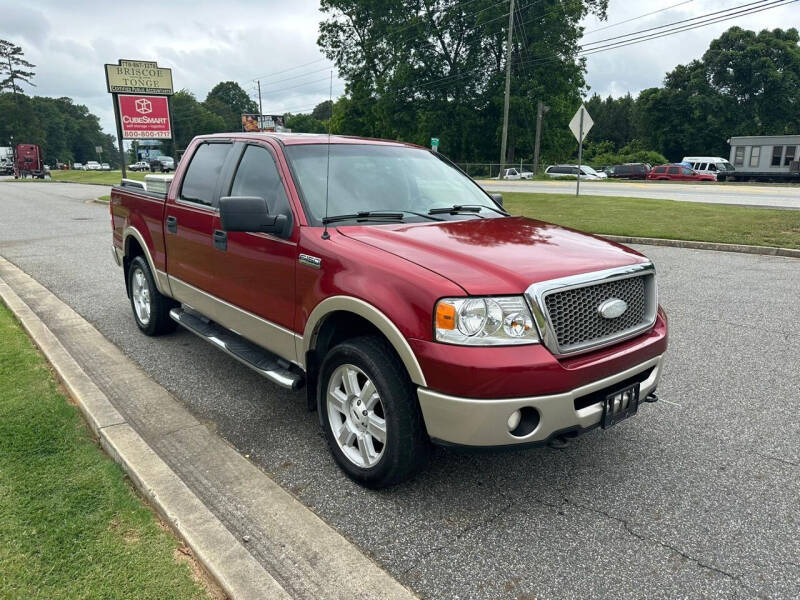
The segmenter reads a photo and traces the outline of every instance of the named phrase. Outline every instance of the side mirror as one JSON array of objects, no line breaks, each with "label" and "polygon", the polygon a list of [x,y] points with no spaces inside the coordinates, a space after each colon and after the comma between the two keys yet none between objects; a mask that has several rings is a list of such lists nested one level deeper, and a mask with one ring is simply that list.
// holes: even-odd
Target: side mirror
[{"label": "side mirror", "polygon": [[496,203],[499,207],[503,208],[503,198],[502,194],[496,193],[491,193],[490,196]]},{"label": "side mirror", "polygon": [[223,230],[231,232],[235,231],[246,232],[260,232],[283,236],[289,222],[284,214],[270,215],[268,209],[266,201],[262,197],[250,196],[230,196],[221,198],[219,203],[221,226]]}]

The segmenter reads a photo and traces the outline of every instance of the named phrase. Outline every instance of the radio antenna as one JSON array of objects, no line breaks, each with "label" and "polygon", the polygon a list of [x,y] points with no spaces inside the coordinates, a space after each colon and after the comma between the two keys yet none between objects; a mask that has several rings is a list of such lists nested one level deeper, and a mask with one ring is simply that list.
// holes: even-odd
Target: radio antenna
[{"label": "radio antenna", "polygon": [[329,189],[330,159],[331,137],[331,131],[332,111],[333,107],[332,102],[332,84],[333,72],[331,69],[330,76],[329,101],[330,109],[328,124],[328,136],[327,153],[326,176],[325,203],[325,209],[324,230],[322,235],[322,239],[326,240],[330,238],[330,235],[328,231],[328,211]]}]

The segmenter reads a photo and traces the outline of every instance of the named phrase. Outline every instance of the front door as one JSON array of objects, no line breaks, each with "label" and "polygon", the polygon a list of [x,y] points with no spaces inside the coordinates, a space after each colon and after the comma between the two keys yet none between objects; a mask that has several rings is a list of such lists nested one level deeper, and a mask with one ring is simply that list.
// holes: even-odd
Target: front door
[{"label": "front door", "polygon": [[[294,358],[295,268],[298,255],[295,221],[289,202],[284,182],[279,172],[273,151],[266,143],[236,144],[233,175],[223,186],[220,196],[257,196],[265,199],[270,214],[284,214],[287,218],[287,226],[282,235],[241,232],[226,232],[226,249],[217,249],[217,260],[224,273],[225,286],[218,291],[222,299],[246,313],[240,315],[240,334],[286,358]],[[215,228],[222,229],[217,219]]]}]

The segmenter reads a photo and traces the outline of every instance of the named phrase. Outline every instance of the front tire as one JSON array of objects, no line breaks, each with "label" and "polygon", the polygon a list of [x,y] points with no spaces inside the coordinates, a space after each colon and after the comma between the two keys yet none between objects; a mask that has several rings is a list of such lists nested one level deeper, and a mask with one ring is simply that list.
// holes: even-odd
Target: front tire
[{"label": "front tire", "polygon": [[380,488],[394,485],[410,478],[423,469],[429,457],[430,445],[413,385],[399,359],[385,340],[374,336],[367,336],[345,341],[332,349],[323,360],[318,381],[317,397],[324,433],[333,456],[340,467],[350,478],[367,487]]},{"label": "front tire", "polygon": [[131,305],[136,323],[140,330],[148,336],[155,336],[174,331],[176,324],[169,316],[169,311],[177,305],[174,301],[160,293],[157,288],[151,271],[147,262],[143,256],[137,256],[131,262],[128,272],[128,289]]}]

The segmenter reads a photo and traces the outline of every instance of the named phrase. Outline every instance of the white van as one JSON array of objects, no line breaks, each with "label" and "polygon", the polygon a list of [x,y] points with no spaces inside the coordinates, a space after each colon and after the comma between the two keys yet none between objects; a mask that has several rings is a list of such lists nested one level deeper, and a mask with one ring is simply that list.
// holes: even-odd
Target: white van
[{"label": "white van", "polygon": [[703,156],[687,156],[683,158],[682,162],[691,164],[692,168],[699,173],[716,175],[721,172],[732,172],[736,169],[727,159],[721,157]]}]

